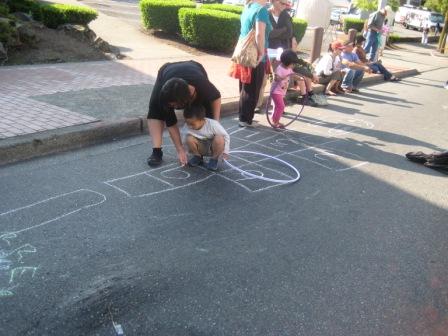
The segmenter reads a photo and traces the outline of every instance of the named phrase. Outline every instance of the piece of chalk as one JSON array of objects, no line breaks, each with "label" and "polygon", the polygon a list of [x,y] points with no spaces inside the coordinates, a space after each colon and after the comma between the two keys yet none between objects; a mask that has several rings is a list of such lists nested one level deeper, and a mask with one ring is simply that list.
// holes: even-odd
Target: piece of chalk
[{"label": "piece of chalk", "polygon": [[114,322],[114,328],[118,336],[123,336],[124,334],[124,332],[122,326],[119,324],[115,324]]}]

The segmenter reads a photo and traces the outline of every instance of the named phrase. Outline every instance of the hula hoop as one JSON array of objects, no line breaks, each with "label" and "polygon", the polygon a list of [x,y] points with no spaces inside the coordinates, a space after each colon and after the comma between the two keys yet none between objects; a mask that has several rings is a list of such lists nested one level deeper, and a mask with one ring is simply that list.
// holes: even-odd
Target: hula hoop
[{"label": "hula hoop", "polygon": [[271,156],[266,154],[256,152],[240,150],[234,150],[229,152],[229,154],[236,153],[249,154],[253,154],[258,155],[275,160],[287,166],[293,170],[297,176],[293,179],[288,180],[284,180],[274,179],[254,174],[237,167],[230,163],[226,160],[223,160],[229,167],[237,171],[246,176],[270,182],[276,183],[287,184],[297,182],[301,176],[299,170],[289,163],[276,157]]},{"label": "hula hoop", "polygon": [[[277,130],[280,128],[276,128],[272,122],[270,117],[269,116],[269,108],[271,104],[272,100],[272,94],[279,84],[279,82],[275,82],[271,87],[269,96],[265,106],[265,112],[267,120],[271,127]],[[306,94],[302,103],[301,107],[300,107],[298,112],[288,123],[284,124],[284,128],[285,128],[295,122],[301,114],[308,100],[308,95]],[[289,76],[289,77],[297,74],[294,74],[296,73],[287,76]],[[306,80],[305,82],[305,86],[307,89],[306,84]]]}]

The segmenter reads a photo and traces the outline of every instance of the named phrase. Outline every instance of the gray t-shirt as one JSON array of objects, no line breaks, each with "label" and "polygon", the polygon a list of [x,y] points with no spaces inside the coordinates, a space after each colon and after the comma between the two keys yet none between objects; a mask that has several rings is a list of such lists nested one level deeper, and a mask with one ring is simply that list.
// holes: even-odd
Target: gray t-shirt
[{"label": "gray t-shirt", "polygon": [[370,29],[374,28],[378,31],[381,31],[385,19],[385,15],[383,15],[380,11],[376,11],[369,16],[368,24],[368,28]]}]

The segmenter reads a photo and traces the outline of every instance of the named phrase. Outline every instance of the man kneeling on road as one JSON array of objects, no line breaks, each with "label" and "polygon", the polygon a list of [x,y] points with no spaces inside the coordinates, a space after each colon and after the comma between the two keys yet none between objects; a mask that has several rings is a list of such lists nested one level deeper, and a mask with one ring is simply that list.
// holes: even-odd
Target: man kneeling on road
[{"label": "man kneeling on road", "polygon": [[353,52],[353,43],[347,40],[343,45],[345,46],[341,55],[342,63],[342,72],[345,73],[342,82],[342,88],[348,93],[355,92],[359,92],[358,88],[360,84],[365,72],[371,73],[372,71],[370,68],[362,63],[356,53]]},{"label": "man kneeling on road", "polygon": [[168,129],[171,138],[176,149],[179,161],[183,165],[187,164],[187,156],[183,146],[176,118],[175,109],[182,109],[194,103],[205,106],[207,117],[219,120],[221,107],[221,94],[217,89],[209,80],[206,72],[202,65],[194,61],[184,61],[186,62],[166,63],[159,69],[157,77],[151,96],[149,104],[149,111],[147,116],[149,133],[152,139],[153,149],[151,156],[147,160],[148,165],[154,167],[162,164],[162,137],[165,124]]}]

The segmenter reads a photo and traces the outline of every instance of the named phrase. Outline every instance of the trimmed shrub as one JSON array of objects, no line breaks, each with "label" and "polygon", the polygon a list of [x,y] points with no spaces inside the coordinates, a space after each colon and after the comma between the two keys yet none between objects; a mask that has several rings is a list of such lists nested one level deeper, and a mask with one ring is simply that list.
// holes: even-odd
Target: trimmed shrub
[{"label": "trimmed shrub", "polygon": [[184,8],[179,11],[179,19],[182,37],[191,45],[207,49],[226,52],[232,50],[236,44],[240,33],[240,15],[233,13],[222,11],[206,9],[194,9]]},{"label": "trimmed shrub", "polygon": [[224,11],[233,13],[238,14],[242,14],[244,7],[240,6],[229,5],[223,4],[205,4],[201,6],[200,9],[208,9]]},{"label": "trimmed shrub", "polygon": [[354,29],[358,32],[361,32],[363,29],[365,20],[354,18],[344,18],[343,26],[343,30],[345,34],[348,34],[348,32],[350,29]]},{"label": "trimmed shrub", "polygon": [[63,12],[66,23],[86,25],[92,21],[97,18],[98,14],[95,10],[87,7],[81,6],[70,5],[58,4],[53,5],[62,12]]},{"label": "trimmed shrub", "polygon": [[42,5],[41,7],[41,11],[42,23],[49,28],[56,28],[60,25],[66,23],[64,18],[64,14],[59,9],[54,6],[56,5]]},{"label": "trimmed shrub", "polygon": [[6,4],[0,3],[0,16],[7,17],[9,13],[9,8]]},{"label": "trimmed shrub", "polygon": [[7,2],[7,6],[8,4],[11,13],[16,12],[20,12],[29,13],[32,11],[32,7],[36,4],[36,2],[32,0],[10,0],[8,1]]},{"label": "trimmed shrub", "polygon": [[7,44],[11,37],[12,31],[13,28],[11,27],[9,23],[2,21],[0,21],[0,42],[4,44]]},{"label": "trimmed shrub", "polygon": [[75,24],[81,24],[85,25],[87,24],[96,18],[98,14],[95,10],[86,7],[80,6],[76,6],[60,4],[52,4],[48,5],[40,5],[40,13],[43,22],[47,27],[52,28],[56,28],[60,25],[68,23]]},{"label": "trimmed shrub", "polygon": [[178,13],[181,8],[194,8],[197,6],[193,2],[185,0],[140,0],[140,8],[142,16],[143,25],[147,29],[161,30],[172,34],[176,34],[180,33],[179,18]]},{"label": "trimmed shrub", "polygon": [[299,44],[305,34],[307,27],[307,21],[302,19],[294,18],[293,19],[293,34],[298,42]]}]

